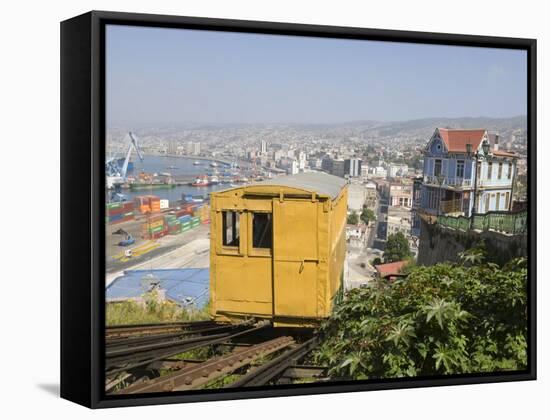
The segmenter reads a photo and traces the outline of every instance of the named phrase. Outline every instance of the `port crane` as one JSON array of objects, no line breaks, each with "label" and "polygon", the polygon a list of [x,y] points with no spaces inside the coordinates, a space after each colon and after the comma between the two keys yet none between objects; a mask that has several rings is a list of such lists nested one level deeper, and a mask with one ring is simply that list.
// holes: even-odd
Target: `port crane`
[{"label": "port crane", "polygon": [[143,161],[143,157],[138,140],[134,133],[130,132],[129,131],[128,136],[130,140],[128,146],[126,155],[121,168],[119,164],[120,159],[113,157],[109,158],[106,162],[106,180],[107,188],[110,189],[116,188],[116,186],[126,182],[128,167],[131,155],[134,149],[140,160]]}]

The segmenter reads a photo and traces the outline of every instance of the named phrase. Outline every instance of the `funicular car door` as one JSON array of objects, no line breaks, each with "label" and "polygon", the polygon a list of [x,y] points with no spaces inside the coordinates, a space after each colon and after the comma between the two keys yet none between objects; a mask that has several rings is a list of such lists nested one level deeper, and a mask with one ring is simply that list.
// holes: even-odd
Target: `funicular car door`
[{"label": "funicular car door", "polygon": [[282,200],[278,198],[273,200],[273,282],[274,316],[282,316],[317,317],[317,298],[318,230],[318,202],[311,199],[291,199],[286,197]]}]

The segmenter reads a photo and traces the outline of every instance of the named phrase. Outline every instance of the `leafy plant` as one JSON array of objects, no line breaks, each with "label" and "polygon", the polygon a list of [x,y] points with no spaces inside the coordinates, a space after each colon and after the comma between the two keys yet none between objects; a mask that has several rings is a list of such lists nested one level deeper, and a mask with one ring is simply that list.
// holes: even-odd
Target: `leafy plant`
[{"label": "leafy plant", "polygon": [[156,323],[186,321],[204,320],[209,319],[209,310],[208,305],[200,309],[185,309],[168,300],[160,300],[157,292],[153,291],[147,293],[138,301],[129,300],[121,302],[111,302],[106,304],[106,326],[119,325],[125,325],[149,323]]},{"label": "leafy plant", "polygon": [[352,213],[347,216],[347,224],[354,225],[355,225],[359,223],[359,217],[355,211],[352,212]]},{"label": "leafy plant", "polygon": [[384,252],[383,257],[385,263],[389,263],[406,259],[410,258],[412,255],[409,245],[408,241],[402,232],[397,232],[397,233],[389,235],[386,244]]},{"label": "leafy plant", "polygon": [[376,217],[374,211],[366,207],[364,207],[360,216],[360,218],[364,223],[368,225],[369,223],[370,222],[376,220]]},{"label": "leafy plant", "polygon": [[461,264],[438,264],[430,267],[410,265],[407,270],[409,277],[389,283],[380,279],[372,283],[370,287],[354,289],[348,292],[321,329],[322,343],[313,355],[314,362],[330,366],[331,376],[358,379],[404,377],[520,370],[527,366],[527,268],[525,259],[514,259],[504,266],[482,262],[480,249],[464,253]]}]

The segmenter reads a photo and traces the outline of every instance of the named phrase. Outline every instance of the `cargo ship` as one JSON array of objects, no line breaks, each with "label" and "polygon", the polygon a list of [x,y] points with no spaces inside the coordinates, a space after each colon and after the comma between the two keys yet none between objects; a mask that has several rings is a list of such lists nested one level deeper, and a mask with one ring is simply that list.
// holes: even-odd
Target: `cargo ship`
[{"label": "cargo ship", "polygon": [[148,183],[137,182],[129,184],[130,190],[135,191],[139,190],[158,189],[168,189],[175,188],[176,184],[172,183],[166,183],[156,182]]}]

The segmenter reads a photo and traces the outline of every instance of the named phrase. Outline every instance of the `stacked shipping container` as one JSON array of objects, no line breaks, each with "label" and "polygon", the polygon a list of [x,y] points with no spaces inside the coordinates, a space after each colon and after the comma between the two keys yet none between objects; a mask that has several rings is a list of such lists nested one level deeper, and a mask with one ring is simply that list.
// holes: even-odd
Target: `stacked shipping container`
[{"label": "stacked shipping container", "polygon": [[181,224],[175,214],[169,214],[164,216],[165,222],[167,226],[168,230],[169,235],[175,235],[180,233],[181,231]]},{"label": "stacked shipping container", "polygon": [[160,198],[156,196],[150,195],[146,195],[144,196],[139,196],[135,198],[135,206],[137,211],[142,214],[150,213],[152,214],[160,212],[161,209]]},{"label": "stacked shipping container", "polygon": [[164,214],[160,214],[161,204],[161,200],[154,196],[140,196],[135,199],[136,206],[140,213],[148,215],[142,227],[142,237],[149,239],[155,239],[167,235],[176,235],[199,226],[201,223],[206,224],[210,222],[210,205],[201,203],[184,203],[179,210]]},{"label": "stacked shipping container", "polygon": [[142,237],[149,239],[156,239],[166,235],[168,232],[168,228],[165,222],[165,218],[160,214],[148,216],[146,220],[142,226]]},{"label": "stacked shipping container", "polygon": [[107,203],[106,207],[106,224],[114,224],[132,220],[134,220],[134,203],[130,201],[126,202]]}]

